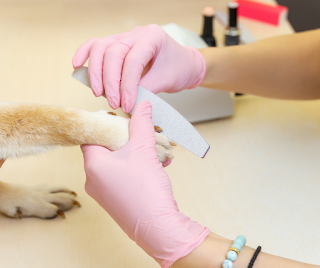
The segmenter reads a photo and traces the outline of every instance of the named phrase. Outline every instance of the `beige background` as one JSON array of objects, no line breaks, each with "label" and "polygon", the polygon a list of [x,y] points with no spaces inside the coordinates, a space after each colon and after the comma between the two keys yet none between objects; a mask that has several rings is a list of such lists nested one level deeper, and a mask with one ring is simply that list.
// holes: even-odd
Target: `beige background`
[{"label": "beige background", "polygon": [[[176,157],[171,166],[166,169],[173,183],[174,193],[182,212],[206,226],[219,235],[232,239],[242,233],[248,238],[248,245],[254,247],[261,245],[265,252],[320,265],[319,195],[320,187],[319,173],[320,139],[320,101],[301,102],[272,100],[248,96],[235,99],[235,115],[231,118],[195,125],[211,145],[211,149],[205,159],[200,159],[179,146],[174,152]],[[202,7],[209,3],[224,10],[227,1],[198,1],[194,0],[172,1],[0,1],[0,45],[1,101],[55,104],[94,111],[110,108],[104,98],[95,98],[89,90],[71,78],[72,67],[71,59],[78,46],[91,37],[101,37],[129,30],[135,26],[153,23],[160,24],[175,22],[200,33],[202,21],[200,14]],[[66,213],[66,219],[42,220],[33,218],[20,220],[11,219],[0,216],[0,266],[9,268],[32,267],[75,267],[80,268],[95,267],[129,267],[150,268],[159,266],[132,242],[103,210],[85,194],[83,187],[85,179],[82,156],[78,147],[60,149],[41,156],[7,161],[0,171],[0,180],[31,185],[39,183],[68,186],[78,193],[82,208],[76,208]],[[286,24],[279,28],[242,20],[259,38],[292,32],[290,25]],[[222,41],[222,28],[216,23],[217,38]]]}]

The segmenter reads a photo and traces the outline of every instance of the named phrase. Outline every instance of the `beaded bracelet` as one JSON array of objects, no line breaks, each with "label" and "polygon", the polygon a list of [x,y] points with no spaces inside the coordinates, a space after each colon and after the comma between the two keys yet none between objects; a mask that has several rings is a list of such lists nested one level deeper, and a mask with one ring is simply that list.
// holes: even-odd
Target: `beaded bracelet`
[{"label": "beaded bracelet", "polygon": [[257,257],[261,250],[261,246],[258,246],[258,247],[255,252],[248,266],[248,268],[252,268],[255,261]]},{"label": "beaded bracelet", "polygon": [[242,248],[245,244],[246,243],[246,239],[243,235],[239,235],[234,241],[234,242],[229,250],[227,254],[227,260],[224,261],[222,265],[223,268],[231,268],[233,267],[233,263],[232,262],[236,260]]}]

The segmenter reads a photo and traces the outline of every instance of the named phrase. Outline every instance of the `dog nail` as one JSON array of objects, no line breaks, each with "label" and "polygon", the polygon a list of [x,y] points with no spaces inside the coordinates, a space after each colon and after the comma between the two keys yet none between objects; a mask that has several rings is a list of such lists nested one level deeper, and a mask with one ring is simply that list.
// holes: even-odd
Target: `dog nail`
[{"label": "dog nail", "polygon": [[78,195],[73,191],[71,191],[70,194],[76,196]]},{"label": "dog nail", "polygon": [[63,211],[59,210],[57,211],[57,215],[64,219],[65,219],[65,215]]},{"label": "dog nail", "polygon": [[75,206],[81,207],[81,204],[77,201],[74,200],[73,203],[74,207]]},{"label": "dog nail", "polygon": [[5,161],[5,159],[3,160],[2,158],[0,161],[0,169]]},{"label": "dog nail", "polygon": [[17,208],[16,212],[18,215],[21,220],[23,217],[23,216],[22,212],[18,209]]},{"label": "dog nail", "polygon": [[117,114],[113,112],[108,112],[108,114],[116,116]]},{"label": "dog nail", "polygon": [[163,130],[162,128],[158,126],[154,126],[155,131],[160,133],[164,131]]},{"label": "dog nail", "polygon": [[170,141],[170,144],[173,146],[177,146],[177,143],[176,143],[172,141]]}]

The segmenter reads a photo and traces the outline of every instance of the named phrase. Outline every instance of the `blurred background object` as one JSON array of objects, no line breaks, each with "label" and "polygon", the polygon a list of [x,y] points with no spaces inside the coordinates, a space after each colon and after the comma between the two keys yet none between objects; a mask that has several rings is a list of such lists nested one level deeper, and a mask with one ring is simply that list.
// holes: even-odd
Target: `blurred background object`
[{"label": "blurred background object", "polygon": [[279,25],[285,22],[286,18],[287,20],[288,9],[287,7],[280,5],[274,5],[266,4],[261,2],[249,0],[236,0],[235,2],[239,4],[239,15],[245,17],[246,17],[267,23],[269,23],[275,25]]},{"label": "blurred background object", "polygon": [[228,25],[225,30],[224,35],[225,33],[225,40],[224,45],[227,46],[239,45],[240,43],[240,29],[239,31],[237,20],[238,22],[238,7],[239,7],[238,3],[234,2],[230,2],[228,5],[228,21],[229,21]]},{"label": "blurred background object", "polygon": [[281,5],[287,6],[289,9],[289,14],[288,18],[295,31],[298,32],[320,28],[320,0],[276,0]]},{"label": "blurred background object", "polygon": [[201,37],[206,42],[209,47],[216,47],[216,43],[213,30],[215,12],[214,8],[210,6],[206,6],[203,10],[202,12],[203,18],[203,28],[202,32]]}]

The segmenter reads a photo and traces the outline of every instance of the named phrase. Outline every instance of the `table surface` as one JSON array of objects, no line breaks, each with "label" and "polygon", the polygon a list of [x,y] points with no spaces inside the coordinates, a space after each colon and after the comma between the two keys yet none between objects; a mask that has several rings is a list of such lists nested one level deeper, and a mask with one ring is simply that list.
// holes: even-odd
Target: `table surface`
[{"label": "table surface", "polygon": [[[166,169],[172,181],[175,196],[182,212],[222,236],[232,239],[241,233],[247,237],[248,245],[254,247],[261,245],[263,251],[289,258],[315,264],[320,264],[319,194],[320,184],[319,176],[320,172],[319,158],[320,154],[320,101],[283,101],[247,96],[235,99],[235,115],[230,118],[194,125],[211,145],[211,149],[205,159],[200,159],[180,147],[174,150],[175,159],[171,165]],[[89,90],[70,77],[72,71],[71,58],[78,46],[91,37],[101,37],[129,30],[135,26],[152,23],[161,24],[174,22],[200,33],[202,20],[200,13],[203,6],[210,3],[223,10],[227,1],[179,0],[169,1],[110,1],[78,1],[30,1],[28,5],[23,1],[1,1],[0,16],[1,52],[1,101],[16,102],[28,102],[59,105],[90,110],[110,109],[105,99],[95,98]],[[156,263],[131,241],[104,211],[86,195],[83,185],[85,180],[82,155],[78,147],[57,149],[41,156],[7,161],[1,169],[1,180],[9,182],[31,185],[41,183],[66,186],[76,191],[83,208],[72,210],[66,213],[66,219],[42,220],[33,218],[18,220],[0,216],[0,267],[12,268],[29,267],[75,267],[80,268],[97,267],[159,267]],[[291,34],[293,28],[287,23],[278,28],[246,20],[241,20],[259,39],[278,34]],[[218,40],[222,38],[222,27],[215,23]],[[118,109],[117,114],[124,114]]]}]

